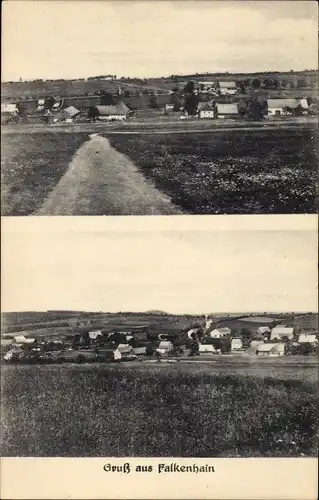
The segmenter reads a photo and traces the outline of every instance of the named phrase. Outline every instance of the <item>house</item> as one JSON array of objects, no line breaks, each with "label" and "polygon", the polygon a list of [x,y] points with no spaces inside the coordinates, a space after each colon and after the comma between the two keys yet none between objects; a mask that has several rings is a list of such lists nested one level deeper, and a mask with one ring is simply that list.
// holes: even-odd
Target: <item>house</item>
[{"label": "house", "polygon": [[133,349],[134,356],[135,355],[146,355],[147,347],[145,346],[140,346],[142,347],[137,347]]},{"label": "house", "polygon": [[237,93],[237,89],[236,82],[234,81],[230,81],[226,82],[222,81],[223,82],[219,82],[219,91],[221,95],[234,95]]},{"label": "house", "polygon": [[65,121],[70,123],[75,121],[78,116],[79,116],[80,112],[77,108],[73,106],[69,106],[63,110],[63,113],[65,117]]},{"label": "house", "polygon": [[98,359],[101,361],[119,361],[122,359],[122,355],[118,348],[115,346],[106,346],[98,350]]},{"label": "house", "polygon": [[271,332],[271,329],[267,326],[259,326],[257,329],[256,334],[261,335],[265,335]]},{"label": "house", "polygon": [[59,122],[72,123],[77,119],[80,114],[79,110],[73,106],[70,106],[56,114],[53,120],[54,123]]},{"label": "house", "polygon": [[199,344],[198,351],[199,354],[210,354],[215,353],[217,352],[214,346],[209,344]]},{"label": "house", "polygon": [[95,340],[100,336],[102,336],[102,334],[101,330],[95,330],[93,331],[89,331],[88,333],[90,340]]},{"label": "house", "polygon": [[289,108],[293,110],[300,106],[306,111],[308,108],[308,103],[306,99],[288,98],[276,98],[272,99],[267,99],[268,116],[278,116],[290,114],[286,112],[286,108]]},{"label": "house", "polygon": [[22,334],[20,335],[16,335],[14,338],[14,342],[17,344],[31,344],[35,342],[35,338],[33,338]]},{"label": "house", "polygon": [[120,102],[115,105],[107,105],[109,106],[102,105],[98,105],[93,108],[97,111],[96,112],[98,120],[105,121],[112,121],[117,120],[122,121],[126,119],[130,111],[128,107],[122,102]]},{"label": "house", "polygon": [[221,328],[217,328],[211,331],[209,334],[211,338],[217,338],[226,337],[230,335],[231,333],[231,329],[227,327],[219,327]]},{"label": "house", "polygon": [[239,351],[243,349],[243,343],[241,338],[233,338],[231,341],[231,351]]},{"label": "house", "polygon": [[40,111],[44,111],[45,103],[45,99],[38,99],[37,107],[37,111],[42,112]]},{"label": "house", "polygon": [[21,359],[23,358],[25,354],[23,350],[19,347],[14,347],[4,355],[4,360],[6,361],[10,361],[16,359]]},{"label": "house", "polygon": [[234,118],[239,117],[238,104],[236,103],[217,103],[216,108],[217,106],[217,117],[220,118]]},{"label": "house", "polygon": [[203,93],[214,92],[216,89],[217,84],[213,81],[198,81],[196,85],[196,89],[200,92]]},{"label": "house", "polygon": [[122,344],[122,343],[118,345],[118,351],[122,354],[120,355],[125,356],[131,354],[133,350],[132,346],[128,344]]},{"label": "house", "polygon": [[16,104],[10,103],[1,103],[1,114],[13,114],[18,113],[18,109]]},{"label": "house", "polygon": [[8,123],[12,121],[18,122],[19,118],[19,112],[17,107],[16,104],[6,103],[1,103],[1,123]]},{"label": "house", "polygon": [[158,348],[156,349],[156,353],[163,355],[167,354],[173,350],[173,345],[171,341],[161,341],[159,344]]},{"label": "house", "polygon": [[174,104],[165,104],[165,111],[173,111],[174,109]]},{"label": "house", "polygon": [[256,354],[259,356],[280,356],[284,355],[284,351],[285,347],[284,344],[280,343],[264,343],[257,346],[256,350]]},{"label": "house", "polygon": [[210,103],[208,102],[200,102],[198,106],[198,115],[200,119],[211,118],[209,119],[216,118],[216,107]]},{"label": "house", "polygon": [[314,345],[318,343],[318,340],[316,335],[314,334],[310,334],[302,333],[304,334],[300,334],[298,338],[298,343],[310,343]]},{"label": "house", "polygon": [[286,339],[291,340],[294,338],[294,329],[293,327],[279,326],[275,326],[271,331],[270,340],[280,340],[284,338],[288,338]]},{"label": "house", "polygon": [[257,354],[257,350],[261,345],[265,345],[263,340],[252,340],[249,348],[246,352],[250,354]]}]

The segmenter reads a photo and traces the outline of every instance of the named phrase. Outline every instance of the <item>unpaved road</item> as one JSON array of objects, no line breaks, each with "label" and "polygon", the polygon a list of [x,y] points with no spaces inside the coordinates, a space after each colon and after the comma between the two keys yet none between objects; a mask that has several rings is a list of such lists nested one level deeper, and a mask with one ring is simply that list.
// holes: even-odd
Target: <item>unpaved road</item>
[{"label": "unpaved road", "polygon": [[42,206],[34,215],[175,215],[183,213],[178,207],[174,206],[168,197],[156,189],[138,170],[131,160],[111,147],[108,139],[98,136],[94,136],[80,147],[62,178],[44,202]]}]

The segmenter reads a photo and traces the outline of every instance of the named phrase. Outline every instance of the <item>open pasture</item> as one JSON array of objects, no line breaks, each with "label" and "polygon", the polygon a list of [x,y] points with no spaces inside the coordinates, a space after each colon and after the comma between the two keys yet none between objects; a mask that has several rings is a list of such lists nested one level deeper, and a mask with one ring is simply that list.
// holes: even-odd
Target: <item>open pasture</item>
[{"label": "open pasture", "polygon": [[62,456],[66,457],[115,456],[245,457],[285,457],[316,456],[317,436],[317,386],[314,366],[292,367],[287,371],[269,364],[260,375],[255,364],[255,374],[240,372],[233,363],[231,370],[225,358],[225,366],[216,369],[208,363],[177,363],[170,365],[163,363],[124,363],[120,365],[7,366],[3,370],[3,411],[1,416],[2,456]]},{"label": "open pasture", "polygon": [[1,166],[2,201],[2,215],[29,215],[38,209],[45,198],[55,186],[66,170],[74,154],[84,141],[89,137],[85,133],[67,134],[49,131],[51,133],[23,134],[6,134],[2,141]]},{"label": "open pasture", "polygon": [[152,179],[157,187],[171,197],[172,201],[187,212],[194,214],[281,213],[314,213],[316,209],[316,188],[318,155],[317,132],[311,128],[307,129],[291,130],[281,128],[272,130],[228,131],[215,131],[211,133],[203,133],[164,135],[110,135],[109,138],[112,145],[121,152],[129,156],[148,178]]}]

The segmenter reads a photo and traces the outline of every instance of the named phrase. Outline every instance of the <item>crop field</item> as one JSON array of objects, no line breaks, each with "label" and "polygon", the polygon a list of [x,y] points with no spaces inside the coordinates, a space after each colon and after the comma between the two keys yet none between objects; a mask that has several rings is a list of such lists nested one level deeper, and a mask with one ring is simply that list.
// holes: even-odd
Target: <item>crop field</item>
[{"label": "crop field", "polygon": [[2,200],[2,214],[7,216],[12,215],[29,215],[39,208],[44,199],[57,183],[64,173],[75,152],[87,138],[87,134],[68,134],[52,132],[48,133],[26,134],[6,134],[2,141],[1,166]]},{"label": "crop field", "polygon": [[1,430],[2,456],[60,456],[65,457],[116,456],[243,457],[285,457],[316,456],[318,422],[316,369],[308,366],[285,368],[269,366],[260,373],[255,365],[255,375],[239,373],[234,365],[228,373],[226,361],[224,369],[205,363],[178,363],[174,365],[137,363],[119,365],[8,366],[3,368]]},{"label": "crop field", "polygon": [[194,214],[281,213],[316,213],[316,189],[318,152],[317,131],[310,129],[291,130],[278,128],[277,130],[221,131],[210,133],[177,134],[123,135],[110,135],[109,140],[114,147],[131,158],[147,177],[153,180],[158,188],[170,196],[173,202],[187,212]]}]

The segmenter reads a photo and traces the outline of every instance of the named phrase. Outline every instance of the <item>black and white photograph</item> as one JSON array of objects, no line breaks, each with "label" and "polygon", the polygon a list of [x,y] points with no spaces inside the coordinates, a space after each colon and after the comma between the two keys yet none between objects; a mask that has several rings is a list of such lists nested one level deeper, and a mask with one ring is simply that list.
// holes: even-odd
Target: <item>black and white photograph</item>
[{"label": "black and white photograph", "polygon": [[319,153],[318,4],[312,0],[5,0],[2,6],[1,113],[1,322],[0,495],[3,500],[115,500],[246,500],[315,500],[319,441],[318,391],[319,345],[318,304],[318,167]]},{"label": "black and white photograph", "polygon": [[112,224],[73,224],[72,229],[56,224],[21,224],[8,227],[3,256],[5,294],[2,305],[1,368],[3,377],[1,427],[2,455],[12,457],[188,457],[197,458],[316,457],[318,442],[318,327],[316,257],[316,220],[312,218],[301,230],[291,225],[278,230],[273,222],[267,230],[240,224],[204,224],[199,228],[196,220],[180,228],[169,223],[155,229],[151,220],[147,227],[132,229],[115,220]]},{"label": "black and white photograph", "polygon": [[318,152],[318,7],[316,1],[65,1],[4,1],[3,12],[3,50],[7,53],[2,62],[1,120],[2,124],[2,214],[9,216],[52,215],[95,215],[270,214],[317,213],[316,191]]}]

